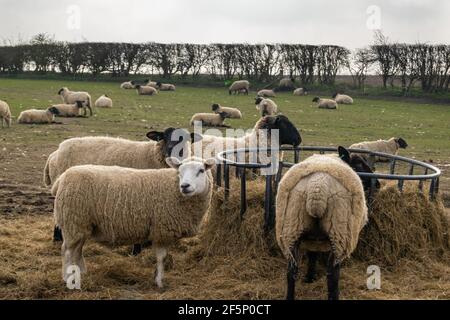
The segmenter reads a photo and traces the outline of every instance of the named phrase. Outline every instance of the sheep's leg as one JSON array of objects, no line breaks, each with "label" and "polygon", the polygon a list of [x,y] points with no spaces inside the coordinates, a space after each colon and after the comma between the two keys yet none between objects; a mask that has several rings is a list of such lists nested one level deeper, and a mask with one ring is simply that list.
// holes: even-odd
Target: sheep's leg
[{"label": "sheep's leg", "polygon": [[327,276],[328,296],[328,300],[339,300],[339,284],[340,268],[340,264],[335,264],[335,258],[333,253],[330,253],[327,266]]},{"label": "sheep's leg", "polygon": [[294,300],[295,298],[295,284],[297,277],[298,271],[298,267],[297,250],[295,249],[291,251],[293,258],[290,259],[288,264],[287,279],[287,294],[286,299],[289,300]]},{"label": "sheep's leg", "polygon": [[132,255],[135,256],[139,255],[141,253],[142,249],[142,245],[140,244],[134,244],[132,250]]},{"label": "sheep's leg", "polygon": [[303,280],[306,283],[310,283],[314,282],[317,278],[316,277],[316,269],[318,254],[319,253],[315,252],[308,251],[307,253],[308,261],[308,265],[307,272]]},{"label": "sheep's leg", "polygon": [[80,269],[80,273],[84,273],[86,272],[86,268],[84,258],[82,253],[82,249],[85,242],[84,238],[83,240],[82,238],[74,247],[72,254],[72,260],[76,266],[77,265]]},{"label": "sheep's leg", "polygon": [[163,288],[163,284],[162,281],[164,274],[164,260],[167,254],[167,250],[165,248],[159,247],[155,247],[155,249],[157,260],[157,266],[156,273],[155,282],[159,288]]},{"label": "sheep's leg", "polygon": [[54,228],[53,241],[56,242],[63,241],[63,238],[61,230],[58,226],[55,226]]}]

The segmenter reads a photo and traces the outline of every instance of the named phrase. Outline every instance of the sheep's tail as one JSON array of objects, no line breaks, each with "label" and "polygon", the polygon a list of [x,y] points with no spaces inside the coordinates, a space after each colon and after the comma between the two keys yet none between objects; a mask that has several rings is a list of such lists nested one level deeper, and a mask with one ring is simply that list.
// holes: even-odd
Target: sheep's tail
[{"label": "sheep's tail", "polygon": [[308,189],[306,203],[306,210],[309,215],[314,218],[321,219],[323,218],[327,210],[327,202],[329,193],[325,191],[327,191],[323,179],[315,179],[313,178],[308,186]]},{"label": "sheep's tail", "polygon": [[50,170],[50,158],[49,156],[45,165],[44,172],[44,185],[49,186],[51,185]]}]

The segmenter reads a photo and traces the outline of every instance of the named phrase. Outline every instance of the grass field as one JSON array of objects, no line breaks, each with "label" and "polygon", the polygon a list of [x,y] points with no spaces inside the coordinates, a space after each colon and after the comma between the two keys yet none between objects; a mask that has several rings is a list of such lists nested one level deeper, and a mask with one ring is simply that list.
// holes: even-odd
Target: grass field
[{"label": "grass field", "polygon": [[[16,119],[21,111],[32,107],[45,108],[60,101],[57,91],[64,85],[73,90],[84,90],[90,92],[94,101],[102,94],[107,93],[114,101],[114,108],[95,110],[95,116],[90,118],[58,118],[64,124],[40,125],[19,125],[14,123],[11,129],[0,130],[0,298],[236,298],[282,298],[284,274],[278,274],[265,282],[249,281],[251,285],[239,294],[239,275],[230,274],[230,282],[226,288],[231,295],[218,291],[212,295],[203,295],[200,276],[185,280],[185,286],[176,292],[160,292],[154,287],[137,283],[141,277],[151,278],[152,270],[142,271],[150,265],[143,257],[129,258],[125,249],[114,250],[114,256],[119,259],[111,264],[119,267],[117,272],[111,268],[96,277],[103,276],[110,280],[114,289],[106,287],[94,288],[95,278],[89,278],[85,295],[65,291],[60,279],[59,247],[51,243],[51,222],[52,202],[46,189],[42,188],[42,172],[48,155],[55,150],[60,142],[71,137],[91,135],[104,135],[119,136],[135,140],[145,140],[145,133],[151,129],[162,129],[169,126],[188,127],[191,116],[197,112],[209,112],[212,103],[219,103],[224,106],[240,107],[244,119],[227,121],[234,128],[251,129],[259,118],[253,102],[254,92],[247,96],[229,96],[226,89],[178,87],[176,92],[162,92],[155,97],[138,96],[134,90],[120,90],[118,84],[103,82],[81,82],[38,80],[20,80],[0,79],[0,99],[8,102]],[[450,190],[450,175],[447,171],[450,167],[450,106],[445,105],[369,99],[355,99],[355,106],[341,106],[337,111],[319,110],[311,101],[313,96],[297,97],[289,93],[280,93],[275,99],[281,112],[289,117],[301,131],[304,145],[349,145],[358,141],[400,136],[407,140],[410,147],[400,154],[420,160],[431,161],[442,169],[444,173],[440,189],[447,195]],[[364,298],[450,298],[440,285],[441,278],[433,280],[422,267],[415,267],[420,282],[407,291],[397,291],[404,279],[396,279],[396,274],[389,274],[387,281],[387,290],[378,294],[372,294],[360,288],[349,288],[343,297],[351,299]],[[91,244],[88,250],[88,263],[101,263],[105,249]],[[168,272],[169,287],[176,277],[189,277],[189,266]],[[270,296],[257,296],[258,288],[273,285],[274,289]],[[131,261],[141,265],[142,269],[132,271],[128,279],[125,275]],[[353,264],[350,269],[360,276],[363,285],[365,270]],[[204,277],[211,277],[211,271],[223,276],[220,270],[209,270],[207,265],[202,267]],[[314,298],[314,291],[312,286],[304,292],[306,298]],[[174,255],[175,262],[182,260],[182,251]],[[90,271],[99,273],[101,268],[97,265]],[[400,268],[397,272],[405,272],[404,277],[414,277]],[[428,287],[429,291],[423,293],[421,283]]]}]

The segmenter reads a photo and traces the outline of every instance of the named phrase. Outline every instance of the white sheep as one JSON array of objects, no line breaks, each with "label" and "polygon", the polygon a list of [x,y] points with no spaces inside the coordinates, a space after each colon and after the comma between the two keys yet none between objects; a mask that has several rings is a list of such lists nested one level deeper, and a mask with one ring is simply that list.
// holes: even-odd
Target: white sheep
[{"label": "white sheep", "polygon": [[263,89],[263,90],[258,91],[257,96],[262,97],[276,97],[276,95],[274,91],[272,90],[267,89]]},{"label": "white sheep", "polygon": [[135,82],[133,81],[126,81],[128,82],[123,82],[120,86],[121,89],[134,89],[135,87]]},{"label": "white sheep", "polygon": [[93,112],[92,111],[92,100],[90,94],[86,92],[77,92],[71,91],[66,87],[64,87],[59,90],[58,95],[60,95],[62,99],[65,104],[75,104],[77,100],[78,101],[82,101],[85,108],[84,111],[84,116],[88,115],[87,114],[86,108],[88,108],[90,112],[90,116],[92,116]]},{"label": "white sheep", "polygon": [[137,91],[138,95],[155,95],[159,92],[155,88],[150,86],[146,86],[136,85],[135,87]]},{"label": "white sheep", "polygon": [[155,283],[159,288],[163,288],[164,260],[167,254],[167,247],[175,243],[181,238],[193,236],[198,232],[199,224],[210,206],[213,187],[213,179],[210,171],[215,164],[214,159],[203,160],[196,158],[190,158],[181,162],[176,158],[166,158],[170,169],[151,170],[141,170],[118,167],[87,165],[70,168],[58,179],[52,189],[52,193],[55,197],[54,212],[55,221],[61,227],[64,238],[62,249],[62,273],[65,282],[70,274],[67,267],[76,265],[82,273],[87,272],[82,252],[84,244],[89,238],[112,245],[133,244],[139,242],[151,241],[156,252],[157,260]]},{"label": "white sheep", "polygon": [[161,91],[174,91],[176,90],[176,86],[172,84],[164,84],[160,82],[157,82],[155,87]]},{"label": "white sheep", "polygon": [[76,103],[74,104],[61,104],[53,105],[54,108],[58,109],[58,116],[61,117],[78,117],[80,114],[80,109],[84,108],[83,103],[80,101],[76,101]]},{"label": "white sheep", "polygon": [[332,97],[338,104],[346,104],[350,105],[353,104],[353,98],[347,95],[335,93]]},{"label": "white sheep", "polygon": [[300,96],[304,96],[308,95],[308,92],[306,88],[298,88],[293,91],[293,95]]},{"label": "white sheep", "polygon": [[0,117],[2,128],[4,128],[4,121],[9,129],[10,125],[11,127],[12,117],[9,105],[4,101],[0,100]]},{"label": "white sheep", "polygon": [[112,108],[113,106],[113,102],[111,98],[110,98],[105,94],[104,94],[97,99],[95,103],[95,107],[102,108]]},{"label": "white sheep", "polygon": [[[276,201],[276,239],[284,255],[289,261],[287,299],[294,299],[295,293],[295,282],[298,270],[298,263],[300,254],[306,251],[309,259],[308,270],[305,279],[307,283],[315,280],[317,252],[330,252],[327,269],[328,293],[328,299],[339,299],[339,275],[340,265],[343,260],[349,257],[356,247],[360,233],[368,218],[364,189],[360,178],[354,170],[355,166],[348,151],[344,147],[339,147],[339,158],[333,155],[314,155],[289,169],[280,182],[278,189]],[[372,172],[366,164],[364,172]],[[358,161],[365,161],[358,157],[354,157]]]},{"label": "white sheep", "polygon": [[218,127],[228,127],[230,126],[224,124],[224,120],[229,116],[226,112],[221,112],[217,114],[211,113],[197,113],[193,115],[190,121],[191,126],[195,126],[195,122],[200,122],[203,126]]},{"label": "white sheep", "polygon": [[295,79],[292,77],[287,77],[280,80],[278,88],[281,90],[290,90],[295,88]]},{"label": "white sheep", "polygon": [[231,86],[229,88],[229,92],[230,96],[232,93],[238,93],[243,90],[244,90],[248,96],[250,85],[249,81],[245,80],[239,80],[234,82],[233,82]]},{"label": "white sheep", "polygon": [[319,97],[315,97],[312,101],[317,103],[319,108],[324,109],[337,109],[338,105],[337,105],[336,101],[329,99],[323,99]]},{"label": "white sheep", "polygon": [[54,122],[54,117],[59,114],[59,113],[58,109],[54,107],[50,107],[49,109],[43,110],[32,109],[23,111],[20,114],[18,118],[18,123],[23,124],[50,124]]},{"label": "white sheep", "polygon": [[257,97],[255,100],[256,109],[260,112],[262,116],[270,115],[274,115],[278,112],[278,108],[276,103],[272,100],[267,98]]},{"label": "white sheep", "polygon": [[145,86],[149,86],[154,88],[157,89],[158,89],[157,84],[157,82],[149,80],[144,80]]},{"label": "white sheep", "polygon": [[[406,149],[408,146],[407,142],[401,137],[398,138],[393,137],[388,140],[367,141],[353,144],[350,147],[350,149],[360,149],[367,150],[375,152],[380,152],[395,155],[398,153],[399,148]],[[375,156],[374,159],[376,161],[383,162],[390,161],[387,158]],[[366,154],[362,154],[360,155],[366,159],[369,159],[369,156]]]},{"label": "white sheep", "polygon": [[213,104],[211,107],[213,112],[218,114],[219,113],[224,112],[226,113],[228,118],[239,119],[243,118],[242,117],[242,114],[240,110],[236,108],[224,107],[218,104]]}]

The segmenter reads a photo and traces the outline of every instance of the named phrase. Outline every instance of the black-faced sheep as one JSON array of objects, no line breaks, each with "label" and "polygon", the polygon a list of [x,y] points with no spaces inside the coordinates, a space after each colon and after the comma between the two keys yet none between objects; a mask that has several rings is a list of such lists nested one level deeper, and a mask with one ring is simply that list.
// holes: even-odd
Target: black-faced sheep
[{"label": "black-faced sheep", "polygon": [[308,95],[308,92],[306,88],[298,88],[293,91],[293,95],[300,96],[304,96]]},{"label": "black-faced sheep", "polygon": [[129,82],[125,82],[120,85],[120,88],[123,89],[134,89],[135,87],[135,82],[133,81],[127,81]]},{"label": "black-faced sheep", "polygon": [[278,90],[285,91],[291,90],[295,88],[295,79],[292,77],[287,77],[285,78],[284,78],[279,81]]},{"label": "black-faced sheep", "polygon": [[54,122],[55,115],[58,115],[59,113],[58,109],[54,107],[50,107],[49,109],[43,110],[32,109],[21,112],[18,118],[18,123],[23,124],[50,124]]},{"label": "black-faced sheep", "polygon": [[93,114],[92,109],[92,100],[90,94],[86,92],[77,92],[71,91],[66,87],[64,87],[59,90],[58,95],[60,95],[62,99],[65,104],[74,104],[78,101],[82,101],[85,108],[84,111],[84,116],[86,116],[87,112],[86,108],[88,108],[90,112],[90,116],[94,115]]},{"label": "black-faced sheep", "polygon": [[195,126],[195,122],[200,122],[203,126],[214,127],[228,127],[230,126],[224,124],[224,120],[229,116],[226,112],[221,112],[217,114],[207,113],[198,113],[193,115],[190,121],[191,126]]},{"label": "black-faced sheep", "polygon": [[353,98],[347,95],[335,93],[332,97],[338,104],[346,104],[350,105],[353,104]]},{"label": "black-faced sheep", "polygon": [[263,117],[267,115],[274,115],[278,112],[278,108],[276,103],[272,100],[267,98],[257,97],[255,100],[256,109],[260,112],[262,117]]},{"label": "black-faced sheep", "polygon": [[172,84],[166,84],[159,82],[156,83],[156,88],[161,91],[174,91],[176,90],[176,86]]},{"label": "black-faced sheep", "polygon": [[5,102],[1,100],[0,101],[0,119],[2,127],[3,129],[4,127],[4,123],[5,121],[8,128],[11,126],[12,118],[10,109],[9,105]]},{"label": "black-faced sheep", "polygon": [[337,105],[336,101],[329,99],[323,99],[319,97],[316,97],[311,101],[317,103],[319,108],[324,109],[337,109],[338,105]]},{"label": "black-faced sheep", "polygon": [[[392,137],[388,140],[367,141],[354,144],[350,146],[350,149],[360,149],[372,151],[385,153],[395,155],[398,153],[399,148],[406,149],[408,146],[407,142],[401,137],[397,138]],[[375,161],[382,162],[390,161],[389,159],[381,157],[375,157]],[[366,159],[368,159],[368,155],[364,154],[360,155]]]},{"label": "black-faced sheep", "polygon": [[76,117],[80,116],[80,109],[84,108],[83,103],[84,102],[78,101],[77,100],[75,104],[61,104],[53,105],[54,108],[58,109],[58,116],[61,117]]},{"label": "black-faced sheep", "polygon": [[104,94],[97,99],[95,103],[95,107],[102,108],[112,108],[113,106],[113,102],[111,98],[110,98],[105,94]]},{"label": "black-faced sheep", "polygon": [[211,107],[213,112],[217,114],[218,114],[225,111],[227,118],[237,119],[241,119],[242,118],[242,114],[240,110],[236,108],[224,107],[218,104],[213,104]]},{"label": "black-faced sheep", "polygon": [[210,170],[215,164],[214,159],[205,160],[194,158],[189,158],[183,161],[171,157],[166,159],[170,169],[142,170],[118,167],[89,165],[72,167],[59,177],[52,189],[52,193],[55,197],[54,212],[55,221],[61,227],[64,238],[62,249],[62,272],[64,281],[68,280],[68,266],[75,265],[84,273],[86,269],[82,251],[86,240],[92,238],[97,241],[114,245],[141,243],[151,241],[156,252],[157,260],[155,283],[159,288],[163,288],[164,260],[167,253],[167,248],[181,238],[193,236],[197,233],[200,222],[209,208],[213,189],[213,180]]},{"label": "black-faced sheep", "polygon": [[232,84],[229,88],[229,92],[230,96],[232,93],[239,93],[243,89],[248,96],[250,85],[249,81],[245,80],[240,80],[232,83]]},{"label": "black-faced sheep", "polygon": [[276,95],[274,91],[269,89],[265,89],[258,91],[257,96],[260,97],[276,97]]},{"label": "black-faced sheep", "polygon": [[155,88],[150,86],[146,86],[136,85],[135,87],[137,91],[138,95],[155,95],[159,92]]}]

